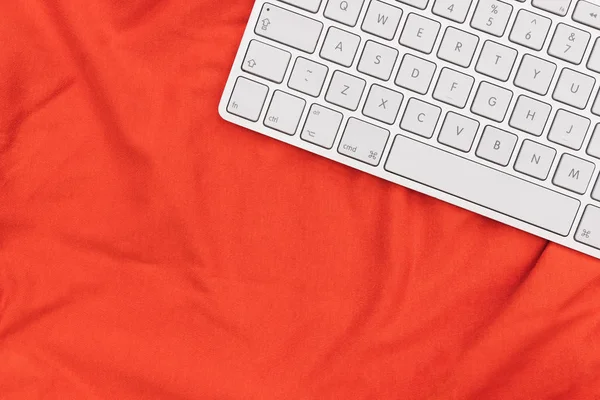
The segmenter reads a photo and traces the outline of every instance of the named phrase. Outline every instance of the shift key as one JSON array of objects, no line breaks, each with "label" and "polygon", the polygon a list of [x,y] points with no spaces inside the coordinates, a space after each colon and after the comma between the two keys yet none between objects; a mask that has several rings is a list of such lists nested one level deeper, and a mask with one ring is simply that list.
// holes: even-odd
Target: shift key
[{"label": "shift key", "polygon": [[315,20],[273,5],[265,2],[262,9],[254,32],[258,35],[289,46],[308,53],[314,53],[323,28],[323,24]]},{"label": "shift key", "polygon": [[291,57],[290,53],[253,39],[250,44],[241,68],[246,72],[266,79],[278,83],[282,82],[288,67]]}]

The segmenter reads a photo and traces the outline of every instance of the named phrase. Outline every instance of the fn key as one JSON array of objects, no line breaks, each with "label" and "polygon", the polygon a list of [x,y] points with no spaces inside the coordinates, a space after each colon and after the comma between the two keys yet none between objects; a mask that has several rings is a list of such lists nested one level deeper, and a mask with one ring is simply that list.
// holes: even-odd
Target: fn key
[{"label": "fn key", "polygon": [[227,107],[227,111],[231,114],[235,115],[254,122],[258,121],[268,93],[268,87],[243,77],[239,77],[237,80]]}]

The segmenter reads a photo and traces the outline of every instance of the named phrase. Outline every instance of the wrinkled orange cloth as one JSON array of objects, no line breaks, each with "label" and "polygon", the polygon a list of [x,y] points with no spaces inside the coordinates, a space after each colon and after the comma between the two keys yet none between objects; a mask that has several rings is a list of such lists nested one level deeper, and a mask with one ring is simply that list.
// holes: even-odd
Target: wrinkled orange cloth
[{"label": "wrinkled orange cloth", "polygon": [[226,400],[391,399],[600,399],[600,261],[224,122],[217,114],[218,102],[253,1],[172,0],[8,1],[1,2],[0,45],[0,399],[219,399]]}]

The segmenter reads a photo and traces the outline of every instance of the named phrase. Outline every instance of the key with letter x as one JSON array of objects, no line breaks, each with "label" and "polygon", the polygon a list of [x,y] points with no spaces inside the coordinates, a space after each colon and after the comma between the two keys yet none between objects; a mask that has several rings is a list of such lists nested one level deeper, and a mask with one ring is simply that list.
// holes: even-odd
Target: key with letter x
[{"label": "key with letter x", "polygon": [[404,97],[403,94],[393,91],[378,85],[372,85],[363,110],[364,115],[388,124],[394,124]]}]

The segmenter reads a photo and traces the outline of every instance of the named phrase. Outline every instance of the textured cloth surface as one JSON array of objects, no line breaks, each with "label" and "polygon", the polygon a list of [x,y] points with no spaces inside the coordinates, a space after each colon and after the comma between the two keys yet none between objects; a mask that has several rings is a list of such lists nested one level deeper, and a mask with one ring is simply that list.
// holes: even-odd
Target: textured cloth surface
[{"label": "textured cloth surface", "polygon": [[1,1],[0,48],[0,399],[215,399],[226,400],[423,399],[600,399],[600,262],[517,230],[334,163],[222,121],[217,112],[218,102],[253,1],[163,0]]}]

